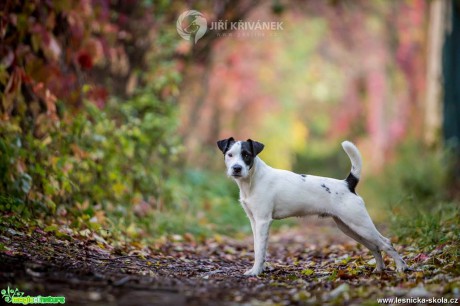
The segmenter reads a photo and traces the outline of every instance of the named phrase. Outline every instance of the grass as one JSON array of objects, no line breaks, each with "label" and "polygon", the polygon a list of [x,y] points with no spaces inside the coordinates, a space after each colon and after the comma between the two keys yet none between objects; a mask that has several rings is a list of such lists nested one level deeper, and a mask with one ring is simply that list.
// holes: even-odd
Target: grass
[{"label": "grass", "polygon": [[460,205],[456,202],[440,202],[430,209],[412,209],[411,213],[397,214],[392,218],[391,229],[394,234],[405,244],[415,244],[422,250],[427,252],[432,250],[438,246],[456,241],[457,247],[460,236]]},{"label": "grass", "polygon": [[398,153],[398,158],[386,171],[380,181],[374,178],[370,180],[370,187],[375,189],[379,196],[385,211],[389,212],[386,217],[390,219],[390,231],[403,243],[415,245],[425,251],[430,251],[442,244],[458,241],[460,237],[460,203],[458,199],[450,198],[448,192],[449,188],[448,177],[453,155],[448,150],[429,150],[418,143],[410,142],[401,147]]}]

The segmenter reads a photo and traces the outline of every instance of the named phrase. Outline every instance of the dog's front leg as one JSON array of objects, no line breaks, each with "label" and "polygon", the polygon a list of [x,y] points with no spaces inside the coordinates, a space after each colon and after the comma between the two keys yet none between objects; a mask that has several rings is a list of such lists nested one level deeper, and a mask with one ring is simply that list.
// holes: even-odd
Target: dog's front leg
[{"label": "dog's front leg", "polygon": [[[243,201],[242,204],[243,202],[242,206],[247,215],[248,219],[249,218],[252,232],[253,234],[254,244],[255,246],[256,238],[256,234],[255,221],[252,213],[244,203]],[[255,247],[254,248],[255,250]]]},{"label": "dog's front leg", "polygon": [[254,228],[255,228],[254,236],[255,238],[254,243],[255,259],[253,267],[249,270],[243,274],[249,276],[254,276],[260,274],[263,270],[268,239],[269,234],[269,230],[272,220],[254,220],[255,224]]}]

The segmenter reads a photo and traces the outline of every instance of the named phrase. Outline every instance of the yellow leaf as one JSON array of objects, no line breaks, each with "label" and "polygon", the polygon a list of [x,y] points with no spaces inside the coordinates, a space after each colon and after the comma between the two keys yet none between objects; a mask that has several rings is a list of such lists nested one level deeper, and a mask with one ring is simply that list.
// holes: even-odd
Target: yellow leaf
[{"label": "yellow leaf", "polygon": [[120,196],[124,193],[125,189],[125,188],[124,184],[123,184],[119,182],[115,183],[112,187],[112,189],[116,196]]},{"label": "yellow leaf", "polygon": [[127,235],[132,238],[134,238],[138,236],[137,228],[136,227],[134,223],[133,224],[132,222],[126,230]]},{"label": "yellow leaf", "polygon": [[221,243],[223,242],[223,239],[221,235],[217,234],[213,236],[215,237],[214,238],[216,242],[220,244]]}]

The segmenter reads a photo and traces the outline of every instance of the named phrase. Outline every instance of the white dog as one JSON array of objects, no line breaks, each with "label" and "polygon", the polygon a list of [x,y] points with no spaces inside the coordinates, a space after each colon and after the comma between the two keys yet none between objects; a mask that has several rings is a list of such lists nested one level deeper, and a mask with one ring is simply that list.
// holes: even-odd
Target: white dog
[{"label": "white dog", "polygon": [[327,217],[332,217],[338,226],[344,233],[365,246],[371,251],[376,260],[376,272],[382,271],[385,267],[381,251],[388,253],[395,260],[397,271],[403,271],[408,269],[407,265],[393,247],[390,240],[381,235],[374,225],[365,207],[363,199],[355,193],[355,189],[360,177],[362,162],[360,153],[354,144],[348,141],[342,143],[343,148],[350,158],[352,165],[351,172],[345,180],[340,180],[317,176],[298,174],[289,171],[272,168],[266,164],[257,156],[264,148],[263,144],[249,139],[245,141],[235,141],[233,137],[216,142],[219,148],[224,153],[228,176],[232,177],[238,185],[240,190],[240,201],[250,221],[254,238],[255,263],[244,275],[258,275],[263,271],[270,225],[273,220],[296,216],[304,216],[314,214]]}]

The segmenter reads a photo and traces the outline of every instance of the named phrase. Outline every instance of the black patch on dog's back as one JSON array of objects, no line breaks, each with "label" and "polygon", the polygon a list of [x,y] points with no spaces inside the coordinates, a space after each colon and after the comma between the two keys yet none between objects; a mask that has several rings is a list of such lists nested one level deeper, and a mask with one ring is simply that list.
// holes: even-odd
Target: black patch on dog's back
[{"label": "black patch on dog's back", "polygon": [[355,189],[359,181],[360,180],[356,177],[355,177],[351,172],[345,180],[347,182],[349,190],[353,193],[356,194]]},{"label": "black patch on dog's back", "polygon": [[322,184],[321,187],[323,187],[326,191],[327,192],[330,194],[331,194],[330,188],[325,185],[326,184]]}]

